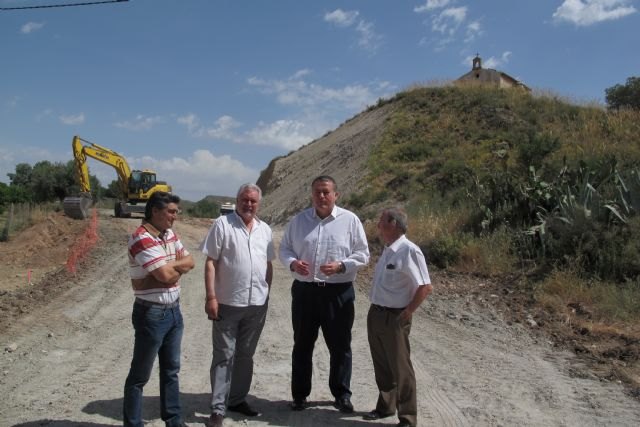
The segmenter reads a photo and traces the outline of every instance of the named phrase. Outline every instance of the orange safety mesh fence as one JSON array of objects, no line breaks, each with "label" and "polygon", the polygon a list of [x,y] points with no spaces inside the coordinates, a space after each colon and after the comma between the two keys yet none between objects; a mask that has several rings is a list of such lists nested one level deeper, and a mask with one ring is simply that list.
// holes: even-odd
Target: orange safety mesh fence
[{"label": "orange safety mesh fence", "polygon": [[77,265],[89,252],[96,244],[98,240],[97,226],[98,220],[97,210],[94,208],[92,211],[92,215],[84,233],[80,235],[69,249],[69,254],[66,265],[68,271],[75,274],[77,269]]}]

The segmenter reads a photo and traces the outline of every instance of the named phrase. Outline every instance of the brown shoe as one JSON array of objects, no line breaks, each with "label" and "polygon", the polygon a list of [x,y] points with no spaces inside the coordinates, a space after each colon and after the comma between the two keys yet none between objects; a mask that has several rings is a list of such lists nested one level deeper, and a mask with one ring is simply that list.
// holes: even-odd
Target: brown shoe
[{"label": "brown shoe", "polygon": [[209,418],[205,425],[207,427],[222,427],[223,425],[223,415],[215,413],[212,413]]}]

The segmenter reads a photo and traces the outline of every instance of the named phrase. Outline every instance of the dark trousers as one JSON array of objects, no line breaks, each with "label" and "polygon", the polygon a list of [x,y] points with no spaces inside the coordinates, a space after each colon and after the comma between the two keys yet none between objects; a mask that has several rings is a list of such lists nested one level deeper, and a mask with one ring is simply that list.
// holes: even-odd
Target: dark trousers
[{"label": "dark trousers", "polygon": [[403,322],[400,318],[401,309],[386,309],[371,304],[367,318],[368,339],[374,367],[375,378],[379,393],[376,410],[382,414],[394,414],[397,409],[399,419],[408,423],[412,426],[417,426],[417,402],[415,374],[410,358],[410,348],[409,335],[411,327],[411,319]]},{"label": "dark trousers", "polygon": [[312,359],[315,341],[321,328],[330,356],[330,364],[329,385],[332,395],[336,398],[351,397],[350,382],[352,371],[351,332],[354,320],[354,307],[355,293],[351,283],[337,284],[326,284],[326,286],[318,286],[312,283],[300,282],[295,280],[292,287],[292,318],[294,337],[294,343],[292,355],[292,380],[291,389],[294,400],[303,399],[310,395],[312,384]]}]

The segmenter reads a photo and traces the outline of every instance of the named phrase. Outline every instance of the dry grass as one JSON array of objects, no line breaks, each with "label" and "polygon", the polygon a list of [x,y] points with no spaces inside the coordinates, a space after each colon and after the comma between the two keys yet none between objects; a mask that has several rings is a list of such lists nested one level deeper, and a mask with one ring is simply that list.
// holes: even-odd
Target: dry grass
[{"label": "dry grass", "polygon": [[34,224],[44,220],[50,212],[56,211],[59,207],[59,203],[35,204],[22,203],[24,204],[14,204],[8,207],[6,211],[0,216],[0,231],[3,238],[9,239],[12,235]]},{"label": "dry grass", "polygon": [[621,284],[602,281],[596,279],[584,280],[576,271],[568,270],[556,270],[545,279],[538,287],[535,295],[538,302],[548,309],[571,318],[575,315],[585,314],[593,322],[601,324],[600,328],[612,327],[619,328],[619,323],[636,324],[640,321],[640,288],[637,283],[629,282]]}]

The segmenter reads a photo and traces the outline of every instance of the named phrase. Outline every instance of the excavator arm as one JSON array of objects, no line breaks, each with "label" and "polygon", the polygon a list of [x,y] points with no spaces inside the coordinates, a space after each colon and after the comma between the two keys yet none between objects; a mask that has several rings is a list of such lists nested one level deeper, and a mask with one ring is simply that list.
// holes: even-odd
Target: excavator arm
[{"label": "excavator arm", "polygon": [[76,197],[66,197],[63,202],[64,211],[67,216],[77,219],[86,219],[89,215],[89,209],[93,203],[90,184],[89,171],[87,163],[87,158],[92,158],[113,167],[117,172],[120,189],[119,198],[126,201],[128,197],[128,186],[131,174],[129,166],[124,157],[114,151],[91,142],[84,140],[78,136],[74,136],[72,143],[72,148],[74,157],[76,177],[80,188],[80,195]]},{"label": "excavator arm", "polygon": [[144,206],[137,204],[146,202],[153,193],[157,191],[172,192],[171,186],[163,181],[157,181],[155,172],[151,170],[138,170],[132,171],[124,157],[113,150],[85,140],[75,135],[71,143],[74,157],[76,177],[80,188],[80,195],[76,197],[66,197],[63,202],[64,211],[67,216],[77,219],[86,219],[89,215],[89,209],[93,203],[90,186],[89,171],[87,161],[89,157],[111,166],[116,170],[118,177],[119,193],[114,212],[116,217],[129,217],[132,212],[144,212]]},{"label": "excavator arm", "polygon": [[89,172],[87,162],[87,157],[89,157],[111,166],[116,170],[118,177],[118,181],[120,188],[120,197],[125,200],[128,196],[128,186],[131,173],[130,167],[123,156],[110,149],[82,139],[78,136],[74,136],[72,143],[77,177],[81,192],[85,193],[90,193]]}]

